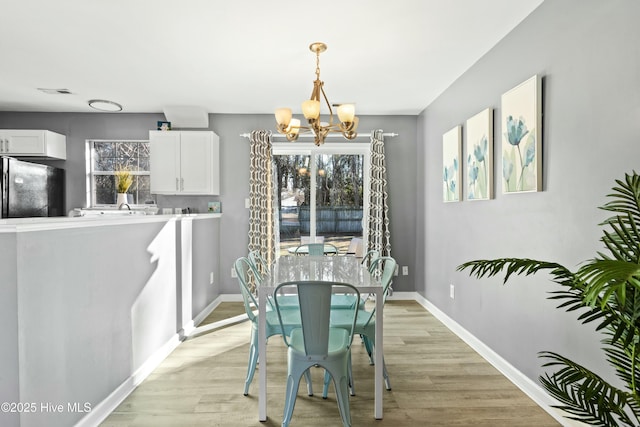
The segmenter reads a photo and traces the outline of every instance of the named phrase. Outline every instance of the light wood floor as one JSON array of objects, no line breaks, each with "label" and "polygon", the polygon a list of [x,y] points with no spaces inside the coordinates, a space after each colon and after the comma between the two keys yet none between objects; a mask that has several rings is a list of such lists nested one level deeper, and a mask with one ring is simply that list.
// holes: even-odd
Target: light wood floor
[{"label": "light wood floor", "polygon": [[[353,365],[357,395],[350,399],[353,426],[558,426],[557,422],[417,303],[409,301],[388,301],[385,307],[385,357],[393,389],[384,394],[384,420],[373,419],[373,369],[359,340],[354,340]],[[246,373],[250,324],[245,322],[213,331],[184,342],[104,421],[103,427],[168,426],[265,426],[280,426],[282,417],[286,370],[286,350],[280,337],[270,337],[268,348],[268,422],[259,423],[257,405],[258,381],[257,371],[248,397],[242,396],[243,384]],[[303,381],[298,395],[291,426],[341,426],[333,386],[326,401],[321,398],[322,370],[313,369],[314,396],[308,397]],[[237,303],[223,303],[206,322],[239,313],[243,310]]]}]

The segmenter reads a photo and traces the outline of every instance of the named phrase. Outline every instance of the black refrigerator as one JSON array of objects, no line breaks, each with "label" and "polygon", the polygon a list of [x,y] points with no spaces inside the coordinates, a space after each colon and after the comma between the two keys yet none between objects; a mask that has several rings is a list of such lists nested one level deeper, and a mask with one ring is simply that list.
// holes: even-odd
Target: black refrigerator
[{"label": "black refrigerator", "polygon": [[9,157],[1,157],[0,171],[1,175],[1,218],[45,217],[65,216],[65,173],[64,169],[23,161]]}]

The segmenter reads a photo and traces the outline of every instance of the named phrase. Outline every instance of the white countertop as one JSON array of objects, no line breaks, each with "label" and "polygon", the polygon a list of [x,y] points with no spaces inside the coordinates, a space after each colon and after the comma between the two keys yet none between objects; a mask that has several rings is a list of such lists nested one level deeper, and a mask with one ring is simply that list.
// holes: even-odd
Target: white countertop
[{"label": "white countertop", "polygon": [[219,213],[195,213],[193,214],[153,215],[96,215],[73,217],[46,217],[16,218],[0,219],[0,233],[46,230],[89,227],[121,225],[186,220],[193,220],[214,219],[219,218],[223,215]]}]

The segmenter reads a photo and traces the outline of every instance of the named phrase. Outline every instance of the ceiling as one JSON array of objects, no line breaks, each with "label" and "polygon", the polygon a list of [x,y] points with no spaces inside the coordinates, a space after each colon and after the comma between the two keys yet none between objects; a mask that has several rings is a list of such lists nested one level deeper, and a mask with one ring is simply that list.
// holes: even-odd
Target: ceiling
[{"label": "ceiling", "polygon": [[[415,115],[421,111],[540,4],[543,0],[337,0],[318,2],[295,0],[153,0],[2,0],[0,19],[0,111],[93,112],[86,102],[95,98],[111,100],[122,104],[124,112],[162,113],[166,107],[185,106],[198,107],[209,113],[272,113],[275,108],[287,106],[299,113],[301,101],[309,97],[315,77],[315,55],[307,48],[314,41],[326,42],[329,49],[320,56],[321,79],[331,103],[356,102],[356,114]],[[70,94],[46,94],[37,89],[69,89]]]}]

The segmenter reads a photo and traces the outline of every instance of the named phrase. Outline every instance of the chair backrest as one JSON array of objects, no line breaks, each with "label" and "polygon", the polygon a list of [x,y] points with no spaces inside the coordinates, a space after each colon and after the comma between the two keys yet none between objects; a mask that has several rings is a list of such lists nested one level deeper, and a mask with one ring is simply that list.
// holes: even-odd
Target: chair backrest
[{"label": "chair backrest", "polygon": [[297,255],[306,254],[313,256],[320,256],[324,255],[324,243],[310,243],[302,245],[297,247],[295,252]]},{"label": "chair backrest", "polygon": [[[372,262],[373,270],[377,268],[380,263],[382,266],[381,285],[383,288],[383,303],[386,302],[393,276],[394,276],[396,267],[396,262],[394,258],[390,257],[378,257]],[[369,317],[364,324],[368,324],[374,317],[375,313],[375,307],[370,313]]]},{"label": "chair backrest", "polygon": [[394,258],[390,257],[380,257],[377,262],[383,262],[383,267],[381,279],[381,283],[383,287],[384,291],[384,298],[385,302],[389,292],[390,286],[392,282],[393,277],[395,273],[397,263]]},{"label": "chair backrest", "polygon": [[257,279],[261,281],[264,276],[269,272],[269,266],[266,260],[262,256],[259,251],[255,250],[249,253],[248,258],[252,266],[257,277]]},{"label": "chair backrest", "polygon": [[371,274],[375,268],[376,264],[376,260],[380,257],[380,254],[378,250],[372,249],[374,250],[369,250],[364,256],[362,260],[362,264],[366,266]]},{"label": "chair backrest", "polygon": [[[322,356],[328,354],[331,305],[331,296],[334,290],[344,293],[353,295],[358,301],[360,297],[359,291],[352,285],[343,283],[318,281],[319,282],[286,282],[277,286],[274,295],[276,310],[282,327],[284,327],[281,316],[278,300],[285,294],[291,294],[292,291],[297,292],[300,310],[302,332],[304,340],[305,352],[306,356]],[[352,341],[358,309],[357,304],[350,310],[353,316],[349,333],[349,346]],[[290,346],[287,337],[283,333],[283,338],[287,346]]]},{"label": "chair backrest", "polygon": [[257,308],[258,306],[257,302],[254,296],[251,292],[248,283],[248,278],[250,274],[254,275],[255,273],[251,263],[247,257],[240,257],[234,262],[234,267],[239,283],[244,305],[245,311],[251,321],[255,321],[256,316],[253,312],[253,307]]}]

